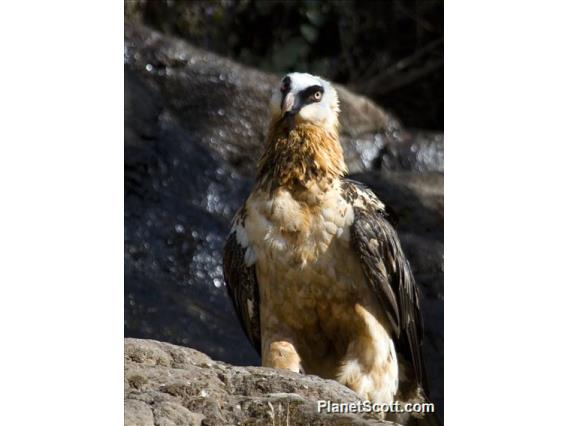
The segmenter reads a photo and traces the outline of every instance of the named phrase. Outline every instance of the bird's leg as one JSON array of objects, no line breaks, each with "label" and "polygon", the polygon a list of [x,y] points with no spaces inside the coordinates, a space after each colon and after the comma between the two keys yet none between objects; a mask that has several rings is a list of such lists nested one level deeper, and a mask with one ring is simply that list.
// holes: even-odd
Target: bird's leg
[{"label": "bird's leg", "polygon": [[266,367],[285,369],[300,373],[301,369],[301,360],[295,347],[291,340],[292,339],[274,339],[266,341],[266,343],[263,342],[262,359],[262,365]]}]

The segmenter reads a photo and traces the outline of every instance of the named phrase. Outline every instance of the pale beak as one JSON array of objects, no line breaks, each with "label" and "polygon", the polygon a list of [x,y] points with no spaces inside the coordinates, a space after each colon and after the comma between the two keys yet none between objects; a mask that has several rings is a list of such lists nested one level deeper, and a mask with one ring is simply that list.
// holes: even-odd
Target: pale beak
[{"label": "pale beak", "polygon": [[293,109],[294,105],[295,98],[293,93],[289,92],[284,98],[281,103],[281,113],[283,117],[287,112],[289,112]]}]

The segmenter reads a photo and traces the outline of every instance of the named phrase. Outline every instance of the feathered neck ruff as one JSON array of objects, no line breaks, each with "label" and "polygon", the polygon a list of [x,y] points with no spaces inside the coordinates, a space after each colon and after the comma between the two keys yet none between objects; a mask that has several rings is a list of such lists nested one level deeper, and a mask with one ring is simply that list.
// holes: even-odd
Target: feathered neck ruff
[{"label": "feathered neck ruff", "polygon": [[338,131],[336,128],[331,131],[309,123],[300,123],[294,124],[285,119],[271,121],[264,152],[258,165],[257,184],[262,188],[271,192],[279,188],[283,187],[291,191],[295,191],[308,189],[314,183],[326,183],[330,184],[336,179],[346,174],[347,170],[344,160],[342,148],[339,141]]}]

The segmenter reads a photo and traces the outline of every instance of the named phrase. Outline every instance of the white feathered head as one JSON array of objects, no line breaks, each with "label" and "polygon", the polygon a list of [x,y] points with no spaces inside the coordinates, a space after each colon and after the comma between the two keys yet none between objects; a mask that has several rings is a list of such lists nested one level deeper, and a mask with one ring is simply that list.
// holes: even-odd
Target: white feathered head
[{"label": "white feathered head", "polygon": [[280,88],[274,92],[271,101],[271,109],[272,113],[275,118],[288,118],[311,123],[325,128],[329,130],[337,130],[339,107],[337,92],[329,82],[319,77],[306,73],[299,73],[295,72],[287,75],[282,79]]}]

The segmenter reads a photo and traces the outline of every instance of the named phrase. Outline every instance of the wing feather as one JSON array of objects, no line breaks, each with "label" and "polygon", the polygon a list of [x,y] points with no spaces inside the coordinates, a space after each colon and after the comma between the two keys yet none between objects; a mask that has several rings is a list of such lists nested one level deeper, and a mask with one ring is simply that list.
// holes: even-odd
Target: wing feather
[{"label": "wing feather", "polygon": [[354,212],[354,221],[351,228],[351,236],[352,246],[359,256],[369,285],[386,313],[398,343],[398,350],[403,352],[412,362],[418,383],[424,384],[424,369],[422,355],[423,328],[419,292],[408,261],[403,253],[397,233],[387,219],[384,206],[370,189],[361,184],[346,179],[343,183],[343,191],[345,199],[352,204]]},{"label": "wing feather", "polygon": [[243,210],[237,213],[233,227],[225,245],[223,262],[224,276],[227,285],[227,289],[240,322],[243,329],[248,338],[259,354],[261,350],[260,327],[260,309],[258,283],[256,277],[255,264],[248,265],[245,259],[247,248],[242,245],[237,237],[237,227],[244,226],[243,221],[244,214]]}]

